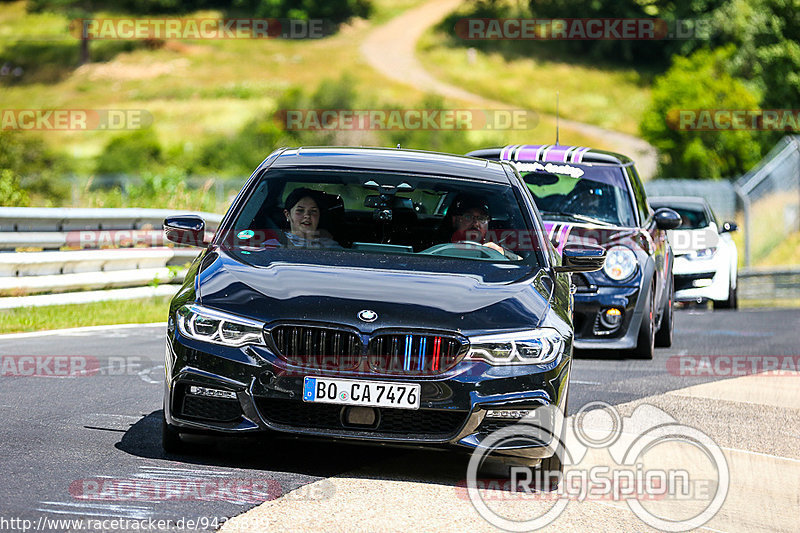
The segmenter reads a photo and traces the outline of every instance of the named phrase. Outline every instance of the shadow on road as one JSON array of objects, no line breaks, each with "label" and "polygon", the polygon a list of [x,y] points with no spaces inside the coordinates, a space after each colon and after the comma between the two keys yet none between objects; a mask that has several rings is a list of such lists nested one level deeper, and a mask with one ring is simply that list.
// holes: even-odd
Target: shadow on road
[{"label": "shadow on road", "polygon": [[184,437],[187,444],[187,454],[166,454],[161,445],[161,428],[162,410],[151,413],[132,425],[115,447],[123,452],[140,457],[209,466],[240,468],[269,471],[290,472],[297,474],[326,477],[396,456],[398,452],[389,448],[281,437],[210,437],[189,435]]},{"label": "shadow on road", "polygon": [[[220,468],[225,467],[275,473],[280,473],[284,493],[320,479],[335,476],[356,479],[370,479],[388,481],[408,481],[452,487],[464,486],[469,455],[452,449],[417,449],[343,443],[280,437],[249,438],[209,437],[190,436],[186,441],[192,444],[191,451],[181,455],[166,454],[161,447],[160,437],[162,412],[158,410],[148,415],[132,426],[115,446],[123,452],[145,458]],[[292,481],[282,479],[287,473]]]},{"label": "shadow on road", "polygon": [[596,350],[574,349],[573,356],[576,359],[587,359],[606,360],[623,361],[628,359],[633,360],[638,359],[627,350]]}]

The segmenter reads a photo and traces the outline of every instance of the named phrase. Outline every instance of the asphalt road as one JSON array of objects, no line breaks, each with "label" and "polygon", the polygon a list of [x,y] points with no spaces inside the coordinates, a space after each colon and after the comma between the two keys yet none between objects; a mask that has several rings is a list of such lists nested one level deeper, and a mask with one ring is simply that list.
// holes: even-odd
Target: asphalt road
[{"label": "asphalt road", "polygon": [[[90,371],[79,377],[37,376],[0,376],[0,440],[2,451],[0,497],[0,519],[27,519],[38,525],[40,518],[110,518],[197,519],[212,529],[218,519],[239,515],[259,503],[251,497],[257,487],[270,499],[338,474],[366,468],[380,476],[381,464],[394,464],[413,454],[416,470],[442,462],[442,452],[413,451],[288,440],[270,441],[218,441],[202,444],[204,453],[166,457],[159,444],[164,350],[163,326],[140,326],[93,331],[76,331],[52,335],[0,336],[0,354],[24,371],[24,356],[71,356],[46,362],[37,372],[44,375],[61,365],[84,365]],[[570,404],[572,414],[586,403],[599,400],[616,405],[725,377],[683,377],[667,370],[677,355],[798,355],[796,326],[800,323],[800,309],[731,311],[681,310],[675,316],[675,343],[671,349],[658,349],[654,361],[626,359],[607,354],[578,356],[573,365]],[[325,484],[316,483],[314,494],[292,493],[298,498],[324,498]],[[785,438],[777,431],[774,439]]]}]

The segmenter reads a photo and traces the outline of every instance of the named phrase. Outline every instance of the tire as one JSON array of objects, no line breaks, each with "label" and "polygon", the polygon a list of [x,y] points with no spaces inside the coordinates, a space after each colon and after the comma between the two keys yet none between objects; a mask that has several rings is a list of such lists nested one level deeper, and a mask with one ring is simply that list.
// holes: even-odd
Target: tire
[{"label": "tire", "polygon": [[[551,492],[557,489],[560,483],[563,479],[563,465],[559,454],[555,454],[549,458],[538,460],[526,460],[522,458],[515,458],[492,456],[485,458],[482,466],[480,467],[479,474],[487,477],[505,479],[511,479],[511,468],[517,466],[529,468],[535,471],[533,478],[536,482],[535,489],[544,492]],[[549,472],[548,479],[542,480],[539,474],[541,472]]]},{"label": "tire", "polygon": [[[557,453],[549,457],[541,460],[541,462],[538,468],[542,472],[549,472],[550,476],[548,479],[549,483],[540,489],[546,491],[555,491],[558,487],[563,478],[563,466],[560,455]],[[551,476],[555,473],[555,477]]]},{"label": "tire", "polygon": [[[483,475],[505,479],[511,479],[511,466],[521,466],[536,470],[534,477],[537,483],[535,488],[542,492],[551,492],[556,490],[563,479],[563,463],[560,456],[566,453],[566,444],[565,440],[568,422],[566,418],[569,399],[569,391],[565,400],[564,417],[556,452],[550,457],[541,460],[491,455],[485,458],[479,472]],[[540,475],[541,471],[550,473],[545,481]]]},{"label": "tire", "polygon": [[674,282],[670,279],[669,293],[662,312],[661,324],[659,329],[655,335],[655,347],[671,347],[673,342],[674,318],[673,314],[674,286]]},{"label": "tire", "polygon": [[737,288],[729,287],[728,299],[721,301],[713,301],[713,309],[738,309],[738,301]]},{"label": "tire", "polygon": [[652,360],[654,356],[655,344],[655,334],[653,304],[653,298],[654,288],[652,285],[646,297],[643,313],[638,335],[636,348],[633,349],[633,355],[638,358]]},{"label": "tire", "polygon": [[167,423],[165,418],[162,414],[162,447],[165,452],[169,454],[180,454],[186,450],[186,444],[181,439],[178,431]]}]

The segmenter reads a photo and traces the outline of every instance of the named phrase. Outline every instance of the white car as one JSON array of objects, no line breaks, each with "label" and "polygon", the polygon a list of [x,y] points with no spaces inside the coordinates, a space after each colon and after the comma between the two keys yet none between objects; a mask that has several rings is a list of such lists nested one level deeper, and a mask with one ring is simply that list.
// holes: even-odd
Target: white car
[{"label": "white car", "polygon": [[738,256],[737,247],[729,233],[737,229],[735,222],[727,222],[720,224],[706,200],[700,197],[653,197],[648,200],[653,209],[665,207],[672,209],[682,216],[682,226],[667,233],[674,255],[673,273],[674,277],[675,301],[694,302],[702,303],[711,300],[715,309],[737,309],[737,276]]}]

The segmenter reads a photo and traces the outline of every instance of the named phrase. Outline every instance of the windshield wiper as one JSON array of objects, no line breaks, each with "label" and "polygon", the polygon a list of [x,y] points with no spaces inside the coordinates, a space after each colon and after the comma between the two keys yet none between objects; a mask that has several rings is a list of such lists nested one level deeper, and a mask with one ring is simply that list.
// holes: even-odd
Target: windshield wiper
[{"label": "windshield wiper", "polygon": [[543,214],[557,215],[571,218],[579,221],[592,223],[595,224],[607,226],[613,226],[614,224],[610,222],[603,220],[587,216],[574,213],[570,213],[561,211],[539,211]]}]

